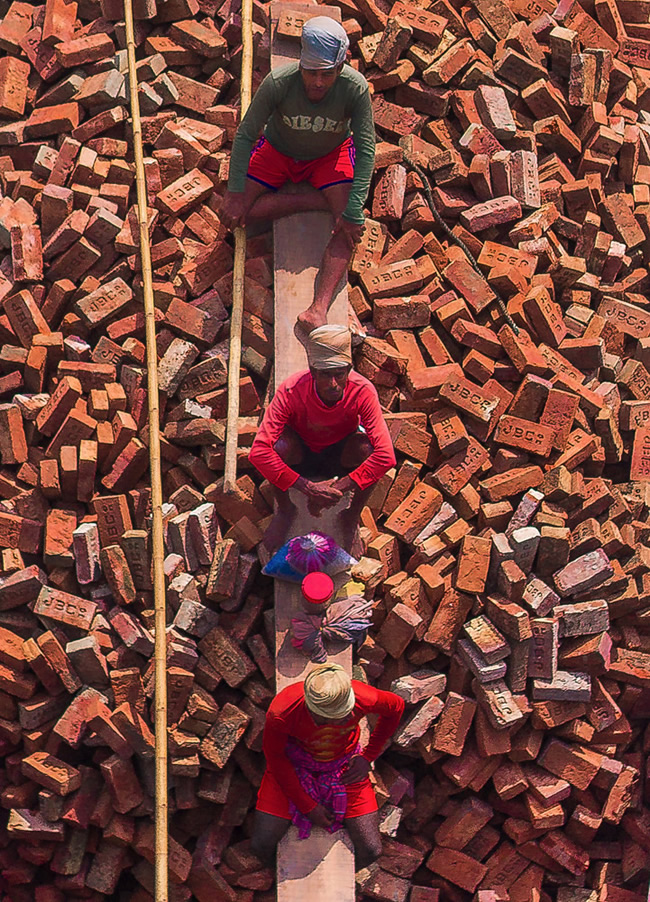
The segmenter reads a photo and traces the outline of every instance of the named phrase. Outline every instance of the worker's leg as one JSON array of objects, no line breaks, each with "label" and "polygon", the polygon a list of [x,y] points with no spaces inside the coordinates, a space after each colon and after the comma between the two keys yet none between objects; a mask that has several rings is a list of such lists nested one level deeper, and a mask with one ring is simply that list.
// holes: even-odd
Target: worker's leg
[{"label": "worker's leg", "polygon": [[[353,495],[349,507],[341,512],[339,516],[339,525],[343,547],[355,556],[361,549],[356,547],[356,539],[360,514],[375,486],[371,486],[363,490],[357,490]],[[346,442],[341,455],[341,467],[346,472],[350,472],[362,464],[371,454],[373,450],[372,445],[364,432],[358,431],[351,435]]]},{"label": "worker's leg", "polygon": [[[296,508],[289,496],[289,492],[273,487],[273,491],[276,502],[276,510],[264,537],[264,544],[270,553],[277,551],[282,545],[296,513]],[[292,430],[286,429],[273,447],[285,463],[292,467],[296,467],[302,462],[304,455],[304,449],[297,435]]]},{"label": "worker's leg", "polygon": [[341,546],[354,557],[359,557],[363,550],[358,530],[361,511],[366,504],[372,492],[374,485],[363,490],[357,490],[352,497],[350,506],[339,514],[339,532],[341,540]]},{"label": "worker's leg", "polygon": [[300,180],[300,164],[275,149],[266,139],[262,138],[256,145],[251,155],[247,176],[247,197],[253,200],[247,206],[246,222],[250,224],[271,221],[295,213],[329,209],[327,199],[315,188],[303,193],[295,193],[285,191],[277,193],[280,186]]},{"label": "worker's leg", "polygon": [[276,503],[275,512],[271,521],[265,532],[263,542],[268,552],[272,555],[284,544],[286,536],[296,514],[296,510],[295,506],[291,500],[288,491],[282,491],[274,486],[273,493]]},{"label": "worker's leg", "polygon": [[366,867],[376,860],[382,854],[382,844],[379,829],[379,812],[375,811],[370,813],[355,817],[344,819],[344,825],[354,846],[356,867],[358,869]]},{"label": "worker's leg", "polygon": [[[298,316],[298,324],[306,333],[326,323],[328,311],[332,304],[342,281],[347,277],[347,273],[354,246],[343,231],[333,233],[325,249],[319,272],[316,280],[314,297],[310,306]],[[351,186],[349,181],[322,189],[322,193],[326,198],[335,221],[340,217],[347,205]]]},{"label": "worker's leg", "polygon": [[299,193],[276,193],[250,180],[248,183],[262,189],[246,216],[246,224],[256,224],[262,221],[271,221],[297,213],[317,211],[325,211],[329,208],[327,202],[322,193],[314,189]]},{"label": "worker's leg", "polygon": [[251,852],[266,865],[271,867],[274,863],[278,844],[286,833],[290,825],[291,820],[256,810],[251,841]]},{"label": "worker's leg", "polygon": [[350,472],[358,467],[372,454],[373,448],[371,443],[366,433],[360,430],[351,433],[346,440],[341,452],[340,464],[344,471]]}]

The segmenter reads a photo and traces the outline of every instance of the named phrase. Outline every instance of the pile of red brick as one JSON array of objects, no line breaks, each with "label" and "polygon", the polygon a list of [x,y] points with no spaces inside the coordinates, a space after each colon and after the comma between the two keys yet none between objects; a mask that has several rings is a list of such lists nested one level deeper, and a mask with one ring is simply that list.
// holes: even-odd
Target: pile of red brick
[{"label": "pile of red brick", "polygon": [[[398,2],[387,14],[370,0],[356,0],[372,32],[357,43],[370,81],[378,93],[373,103],[381,142],[370,219],[353,262],[352,307],[371,336],[360,346],[357,368],[377,385],[398,454],[397,473],[378,487],[363,518],[367,550],[357,572],[378,594],[375,629],[359,656],[369,678],[402,693],[413,706],[393,746],[414,760],[393,757],[378,781],[387,801],[384,830],[391,837],[379,869],[359,882],[367,897],[382,900],[502,900],[642,900],[647,896],[650,811],[644,782],[650,678],[650,638],[646,627],[650,582],[647,540],[650,415],[648,264],[650,260],[650,32],[647,3],[547,3],[474,0],[464,6],[437,0],[417,10]],[[460,245],[436,224],[411,159],[429,173],[435,203]]]},{"label": "pile of red brick", "polygon": [[[52,1],[40,6],[19,2],[3,5],[0,26],[0,246],[0,460],[0,754],[0,899],[18,902],[61,902],[72,899],[153,899],[153,605],[150,569],[146,379],[142,296],[121,3]],[[240,25],[234,4],[218,5],[174,1],[136,4],[139,69],[160,357],[169,620],[168,645],[172,900],[252,899],[250,888],[270,887],[274,875],[251,863],[241,832],[261,772],[260,735],[273,681],[273,660],[260,630],[265,597],[249,592],[260,567],[240,522],[236,544],[227,538],[209,575],[220,528],[215,514],[224,432],[228,298],[232,253],[217,213],[235,124]],[[249,376],[242,380],[242,412],[260,410],[255,384]],[[268,362],[250,348],[244,358],[262,389]],[[259,303],[270,301],[268,260],[259,260],[249,271],[265,284]]]},{"label": "pile of red brick", "polygon": [[[359,344],[357,367],[378,387],[398,455],[398,467],[378,485],[363,517],[364,554],[354,572],[376,601],[374,628],[357,657],[369,681],[402,693],[409,704],[404,724],[376,773],[386,851],[378,866],[359,875],[360,898],[399,902],[535,902],[641,902],[649,876],[645,719],[650,710],[650,553],[648,549],[650,454],[650,107],[650,3],[646,0],[433,2],[339,0],[356,63],[371,81],[380,142],[365,234],[352,262],[351,318],[369,336]],[[0,901],[23,902],[115,898],[147,902],[153,893],[152,611],[144,326],[121,2],[51,0],[37,6],[5,2],[0,28],[0,302],[0,807]],[[274,878],[247,851],[251,809],[263,767],[260,737],[274,679],[270,585],[260,577],[256,548],[271,510],[268,488],[246,469],[233,497],[221,491],[232,246],[218,215],[237,114],[240,31],[237,3],[202,0],[140,0],[136,24],[160,359],[168,593],[171,897],[180,902],[271,902]],[[263,405],[274,350],[270,235],[249,240],[240,423],[242,467]],[[436,224],[406,155],[428,171],[437,208],[474,259]],[[257,78],[268,69],[267,8],[254,0]]]}]

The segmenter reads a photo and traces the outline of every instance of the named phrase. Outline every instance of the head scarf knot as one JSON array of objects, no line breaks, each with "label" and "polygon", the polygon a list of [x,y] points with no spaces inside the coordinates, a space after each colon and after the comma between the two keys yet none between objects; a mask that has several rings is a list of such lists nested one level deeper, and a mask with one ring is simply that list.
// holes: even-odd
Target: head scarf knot
[{"label": "head scarf knot", "polygon": [[328,69],[336,67],[345,61],[349,40],[344,28],[332,18],[325,16],[318,16],[308,20],[303,27],[301,39],[301,49],[300,66],[305,69]]},{"label": "head scarf knot", "polygon": [[335,369],[352,365],[351,334],[346,326],[332,324],[322,326],[312,330],[309,334],[306,347],[309,366],[319,370]]},{"label": "head scarf knot", "polygon": [[304,682],[304,694],[306,706],[311,713],[324,718],[336,720],[344,718],[351,712],[355,704],[355,697],[350,678],[342,666],[337,664],[325,663],[316,667],[309,673]]}]

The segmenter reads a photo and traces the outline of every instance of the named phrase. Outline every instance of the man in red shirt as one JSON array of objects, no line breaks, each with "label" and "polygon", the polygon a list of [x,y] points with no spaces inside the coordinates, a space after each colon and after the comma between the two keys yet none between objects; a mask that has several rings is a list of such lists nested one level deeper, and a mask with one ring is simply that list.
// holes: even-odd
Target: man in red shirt
[{"label": "man in red shirt", "polygon": [[[266,863],[273,860],[277,845],[293,820],[301,837],[308,835],[311,824],[333,832],[344,824],[354,845],[357,868],[365,867],[381,855],[378,806],[368,775],[372,763],[380,754],[399,724],[404,708],[404,701],[393,693],[379,690],[350,678],[338,664],[323,664],[314,668],[303,683],[296,683],[282,690],[271,703],[267,712],[263,743],[267,766],[258,795],[251,847],[253,852]],[[359,721],[370,713],[379,717],[365,749],[359,747]]]},{"label": "man in red shirt", "polygon": [[326,325],[311,331],[306,342],[309,370],[296,373],[279,386],[266,412],[251,449],[249,460],[273,486],[277,504],[277,512],[265,536],[266,549],[273,552],[282,544],[296,512],[288,491],[292,486],[306,496],[310,513],[316,517],[322,509],[333,506],[345,495],[350,495],[350,504],[339,516],[342,543],[349,551],[352,546],[360,513],[375,483],[395,462],[394,451],[375,388],[368,380],[352,370],[351,337],[348,328],[337,325]]}]

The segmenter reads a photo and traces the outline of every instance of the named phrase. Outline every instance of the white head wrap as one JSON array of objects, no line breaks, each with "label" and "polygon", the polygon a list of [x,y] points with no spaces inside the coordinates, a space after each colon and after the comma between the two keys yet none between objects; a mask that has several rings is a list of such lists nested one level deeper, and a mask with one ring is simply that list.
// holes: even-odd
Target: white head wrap
[{"label": "white head wrap", "polygon": [[318,16],[308,20],[303,27],[301,41],[301,51],[300,64],[302,68],[311,70],[320,69],[331,69],[344,62],[349,44],[349,40],[343,26],[328,16]]},{"label": "white head wrap", "polygon": [[326,663],[317,666],[309,673],[304,682],[304,694],[306,706],[312,713],[324,718],[336,720],[346,717],[353,709],[356,701],[350,678],[342,666],[332,663]]},{"label": "white head wrap", "polygon": [[322,326],[312,330],[309,334],[306,347],[309,366],[319,370],[334,369],[352,365],[351,340],[351,332],[346,326],[332,324]]}]

